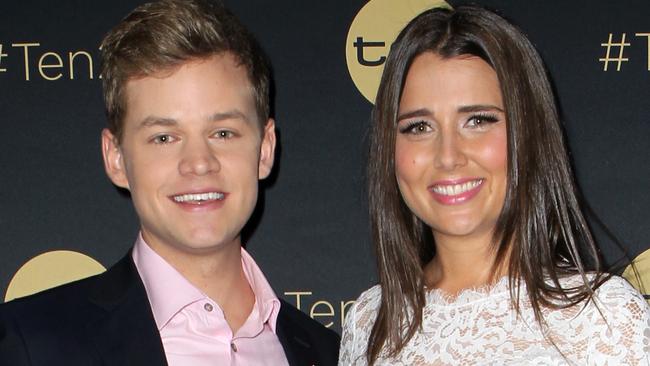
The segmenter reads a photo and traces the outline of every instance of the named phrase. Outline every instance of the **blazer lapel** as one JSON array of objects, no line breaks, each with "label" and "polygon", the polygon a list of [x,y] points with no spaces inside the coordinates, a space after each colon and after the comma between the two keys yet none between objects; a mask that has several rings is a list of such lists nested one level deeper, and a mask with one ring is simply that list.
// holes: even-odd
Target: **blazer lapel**
[{"label": "blazer lapel", "polygon": [[104,274],[90,296],[90,301],[103,309],[103,314],[95,321],[87,324],[88,333],[94,342],[105,365],[110,366],[143,365],[167,365],[163,347],[153,316],[144,286],[138,274],[129,252],[124,258]]},{"label": "blazer lapel", "polygon": [[286,316],[282,309],[290,306],[281,299],[281,305],[276,324],[276,334],[285,352],[289,365],[294,366],[305,366],[318,365],[315,353],[312,348],[312,344],[309,336],[304,329],[294,322],[291,318]]}]

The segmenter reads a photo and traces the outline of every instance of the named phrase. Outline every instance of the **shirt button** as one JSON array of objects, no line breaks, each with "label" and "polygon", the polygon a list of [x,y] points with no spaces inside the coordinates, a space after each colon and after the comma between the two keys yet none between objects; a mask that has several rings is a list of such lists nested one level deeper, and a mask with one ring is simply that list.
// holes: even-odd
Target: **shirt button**
[{"label": "shirt button", "polygon": [[238,350],[236,344],[233,342],[231,342],[231,348],[233,352],[237,352]]},{"label": "shirt button", "polygon": [[213,310],[213,306],[209,303],[205,303],[204,305],[204,309],[209,312],[211,312]]}]

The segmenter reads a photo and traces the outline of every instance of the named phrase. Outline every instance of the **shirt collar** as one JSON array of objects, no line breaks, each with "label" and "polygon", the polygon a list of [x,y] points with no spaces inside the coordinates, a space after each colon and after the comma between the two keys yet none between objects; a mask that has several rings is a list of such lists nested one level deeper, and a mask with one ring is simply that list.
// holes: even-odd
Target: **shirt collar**
[{"label": "shirt collar", "polygon": [[245,275],[255,295],[256,300],[255,304],[262,323],[267,323],[271,329],[275,334],[277,319],[280,308],[280,302],[261,270],[253,259],[246,250],[242,248],[241,250],[242,264]]},{"label": "shirt collar", "polygon": [[[190,304],[208,297],[191,283],[166,261],[146,244],[140,233],[134,245],[132,256],[139,274],[144,284],[158,330],[162,329],[175,315]],[[258,317],[261,324],[267,323],[275,334],[276,324],[280,308],[280,302],[262,272],[253,259],[245,250],[241,247],[242,268],[255,296],[255,308],[252,312],[253,316]]]}]

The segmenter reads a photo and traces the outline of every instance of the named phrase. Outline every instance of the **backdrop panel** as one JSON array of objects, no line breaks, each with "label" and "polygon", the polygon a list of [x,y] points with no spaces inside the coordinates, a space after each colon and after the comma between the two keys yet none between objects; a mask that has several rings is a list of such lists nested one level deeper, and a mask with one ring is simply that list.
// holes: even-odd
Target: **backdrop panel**
[{"label": "backdrop panel", "polygon": [[[390,44],[390,39],[373,38],[380,24],[370,24],[369,33],[349,34],[350,28],[366,1],[292,1],[232,0],[225,2],[257,36],[273,63],[275,83],[274,109],[279,131],[278,165],[270,181],[265,182],[256,215],[246,231],[247,249],[253,254],[279,295],[339,331],[346,304],[376,281],[369,236],[364,183],[366,136],[371,104],[357,88],[349,70],[345,50],[356,47],[349,40]],[[105,1],[101,2],[26,0],[4,3],[0,15],[0,101],[2,149],[0,164],[4,169],[0,183],[0,294],[4,295],[17,271],[29,260],[44,253],[61,250],[82,253],[107,268],[119,259],[133,243],[139,227],[129,199],[114,188],[104,174],[98,140],[105,121],[101,99],[98,46],[103,34],[141,1]],[[476,1],[500,12],[527,33],[545,60],[556,89],[579,182],[588,204],[633,258],[650,248],[650,195],[647,188],[650,182],[650,104],[646,100],[650,90],[650,2],[638,0],[619,3],[608,1],[525,1],[486,0]],[[96,270],[85,257],[66,256],[66,252],[32,263],[30,275],[19,280],[44,277]],[[595,225],[605,258],[612,264],[623,252]],[[368,60],[380,60],[385,46],[364,53]],[[394,0],[393,4],[417,3]]]}]

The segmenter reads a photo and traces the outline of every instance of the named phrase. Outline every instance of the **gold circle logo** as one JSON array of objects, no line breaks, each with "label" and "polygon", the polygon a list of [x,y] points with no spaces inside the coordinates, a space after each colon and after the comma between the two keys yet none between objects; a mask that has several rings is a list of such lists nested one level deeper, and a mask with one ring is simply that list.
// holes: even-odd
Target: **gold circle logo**
[{"label": "gold circle logo", "polygon": [[623,273],[623,276],[641,293],[650,304],[650,248],[637,257],[626,269]]},{"label": "gold circle logo", "polygon": [[443,7],[452,8],[444,0],[370,0],[357,14],[350,27],[346,42],[346,59],[349,72],[356,87],[367,100],[374,103],[383,70],[383,66],[390,47],[399,33],[410,20],[425,10],[436,7]]},{"label": "gold circle logo", "polygon": [[61,250],[48,252],[39,255],[31,259],[22,266],[16,273],[11,280],[5,296],[5,302],[20,297],[29,295],[70,282],[97,274],[105,271],[105,267],[92,258],[81,253]]}]

